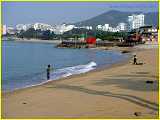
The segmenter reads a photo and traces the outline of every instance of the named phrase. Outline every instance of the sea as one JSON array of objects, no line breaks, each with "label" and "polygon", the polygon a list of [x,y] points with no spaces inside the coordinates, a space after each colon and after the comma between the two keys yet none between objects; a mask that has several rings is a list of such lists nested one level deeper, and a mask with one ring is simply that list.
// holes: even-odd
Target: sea
[{"label": "sea", "polygon": [[[80,49],[64,48],[56,48],[56,44],[50,43],[27,42],[13,41],[3,41],[2,44],[2,90],[3,92],[14,91],[14,90],[42,84],[51,80],[58,80],[62,78],[77,74],[82,74],[105,66],[108,67],[114,64],[125,60],[128,59],[128,55],[120,53],[120,52],[108,50],[86,49],[84,48]],[[53,69],[50,80],[47,80],[46,73],[47,65],[50,64]]]}]

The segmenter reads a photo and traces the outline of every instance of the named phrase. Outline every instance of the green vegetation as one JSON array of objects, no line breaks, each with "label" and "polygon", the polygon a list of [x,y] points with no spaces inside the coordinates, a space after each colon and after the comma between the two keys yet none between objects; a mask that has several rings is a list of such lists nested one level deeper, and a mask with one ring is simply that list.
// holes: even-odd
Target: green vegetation
[{"label": "green vegetation", "polygon": [[100,31],[96,31],[96,38],[98,38],[102,40],[106,40],[111,41],[118,40],[116,39],[121,38],[126,39],[128,35],[128,33],[126,32],[112,32]]},{"label": "green vegetation", "polygon": [[22,31],[19,33],[17,33],[17,37],[22,38],[29,38],[27,39],[34,38],[46,40],[50,40],[54,38],[55,36],[55,34],[54,33],[49,31],[50,30],[44,31],[38,30],[34,30],[34,28],[31,28],[26,31]]},{"label": "green vegetation", "polygon": [[91,31],[93,30],[81,29],[73,29],[73,30],[66,32],[62,35],[64,39],[75,38],[80,38],[84,37],[85,38],[89,36],[93,36],[102,40],[106,40],[111,41],[118,40],[116,39],[121,38],[125,39],[127,37],[128,33],[126,32],[118,32],[112,33],[114,32],[109,32],[97,30]]},{"label": "green vegetation", "polygon": [[95,32],[91,30],[84,29],[84,28],[79,29],[75,29],[75,28],[71,30],[66,32],[62,35],[63,39],[68,39],[72,38],[76,39],[81,38],[86,38],[88,36],[95,36]]},{"label": "green vegetation", "polygon": [[112,33],[114,32],[109,32],[97,30],[92,30],[82,29],[84,28],[80,29],[75,29],[75,28],[62,34],[63,35],[57,35],[52,32],[51,33],[48,29],[47,31],[35,30],[32,28],[31,28],[26,31],[22,31],[19,33],[17,33],[17,37],[21,38],[25,38],[29,39],[33,38],[45,40],[51,40],[58,39],[69,40],[73,39],[74,40],[78,40],[80,38],[85,38],[89,36],[93,36],[102,40],[115,41],[121,38],[125,39],[127,37],[127,33],[125,32],[118,32]]}]

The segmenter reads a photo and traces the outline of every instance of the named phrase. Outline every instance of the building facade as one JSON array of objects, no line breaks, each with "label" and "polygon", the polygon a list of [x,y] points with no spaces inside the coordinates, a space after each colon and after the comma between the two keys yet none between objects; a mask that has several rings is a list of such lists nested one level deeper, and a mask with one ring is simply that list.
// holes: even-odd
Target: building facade
[{"label": "building facade", "polygon": [[142,41],[144,41],[146,43],[152,43],[150,42],[155,43],[159,44],[158,43],[158,28],[157,28],[150,26],[143,26],[145,27],[141,27],[140,26],[139,31],[141,35]]},{"label": "building facade", "polygon": [[108,31],[109,29],[109,24],[104,24],[103,29],[103,31]]},{"label": "building facade", "polygon": [[16,30],[12,27],[7,27],[7,33],[11,35],[14,35],[16,32]]},{"label": "building facade", "polygon": [[141,27],[144,26],[144,14],[140,14],[138,15],[134,14],[130,16],[128,16],[129,30],[136,29]]},{"label": "building facade", "polygon": [[125,23],[119,23],[117,27],[120,31],[126,31],[127,29],[127,24]]},{"label": "building facade", "polygon": [[52,32],[53,27],[50,25],[42,23],[35,23],[33,26],[34,29],[37,30],[43,30],[41,31],[51,30]]},{"label": "building facade", "polygon": [[65,32],[72,30],[74,27],[75,29],[75,25],[70,25],[62,24],[60,25],[56,25],[54,31],[55,34],[63,34]]},{"label": "building facade", "polygon": [[2,31],[2,35],[6,35],[7,33],[7,29],[6,25],[3,25]]},{"label": "building facade", "polygon": [[96,29],[99,30],[103,30],[103,26],[101,25],[97,25]]}]

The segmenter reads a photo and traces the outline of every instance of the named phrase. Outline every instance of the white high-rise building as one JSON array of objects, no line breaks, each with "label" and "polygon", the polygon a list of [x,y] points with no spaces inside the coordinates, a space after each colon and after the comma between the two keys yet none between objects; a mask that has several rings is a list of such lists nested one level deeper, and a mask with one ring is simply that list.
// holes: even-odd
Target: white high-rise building
[{"label": "white high-rise building", "polygon": [[76,25],[66,25],[65,30],[64,28],[64,32],[72,30],[75,26]]},{"label": "white high-rise building", "polygon": [[16,30],[12,27],[7,27],[7,33],[12,34],[12,35],[16,33]]},{"label": "white high-rise building", "polygon": [[97,25],[96,29],[99,30],[103,30],[103,26],[101,25]]},{"label": "white high-rise building", "polygon": [[75,25],[74,28],[79,29],[83,29],[92,30],[92,26],[82,26],[76,27]]},{"label": "white high-rise building", "polygon": [[40,30],[44,31],[49,30],[54,28],[50,25],[42,23],[35,23],[33,26],[34,29],[36,30]]},{"label": "white high-rise building", "polygon": [[109,29],[109,24],[105,24],[103,27],[103,31],[108,31]]},{"label": "white high-rise building", "polygon": [[127,24],[125,23],[119,23],[117,27],[117,29],[120,29],[118,30],[123,31],[127,30]]},{"label": "white high-rise building", "polygon": [[108,25],[110,24],[106,24],[104,25],[97,25],[96,29],[99,30],[111,32],[118,32],[121,31],[117,28],[118,27],[114,28],[110,26]]},{"label": "white high-rise building", "polygon": [[31,24],[25,24],[25,30],[27,30],[34,27],[33,26],[32,24]]},{"label": "white high-rise building", "polygon": [[23,24],[20,24],[16,25],[16,30],[21,31],[22,30],[26,31],[26,26]]},{"label": "white high-rise building", "polygon": [[144,14],[138,14],[140,15],[133,14],[132,16],[128,16],[129,30],[134,29],[136,29],[142,26],[144,26]]},{"label": "white high-rise building", "polygon": [[7,29],[6,25],[3,25],[2,34],[2,35],[6,35],[7,31]]},{"label": "white high-rise building", "polygon": [[33,27],[33,25],[31,24],[17,24],[16,26],[16,30],[18,30],[20,32],[22,30],[26,31],[27,30]]},{"label": "white high-rise building", "polygon": [[54,33],[57,34],[63,34],[63,33],[71,30],[76,27],[74,26],[76,25],[71,25],[61,24],[63,25],[59,25],[55,26]]}]

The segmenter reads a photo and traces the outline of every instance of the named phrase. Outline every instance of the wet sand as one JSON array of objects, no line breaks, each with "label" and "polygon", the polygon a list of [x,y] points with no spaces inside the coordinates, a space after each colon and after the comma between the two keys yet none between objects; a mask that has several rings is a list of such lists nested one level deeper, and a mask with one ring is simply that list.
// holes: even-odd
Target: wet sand
[{"label": "wet sand", "polygon": [[[119,65],[115,65],[111,68],[90,72],[83,74],[73,76],[63,79],[49,82],[45,84],[39,86],[23,89],[8,93],[2,93],[2,118],[157,118],[158,116],[158,49],[149,49],[145,50],[144,49],[133,51],[137,54],[138,62],[143,62],[143,65],[133,65],[130,60],[124,64]],[[146,81],[153,81],[153,83],[146,83]]]}]

